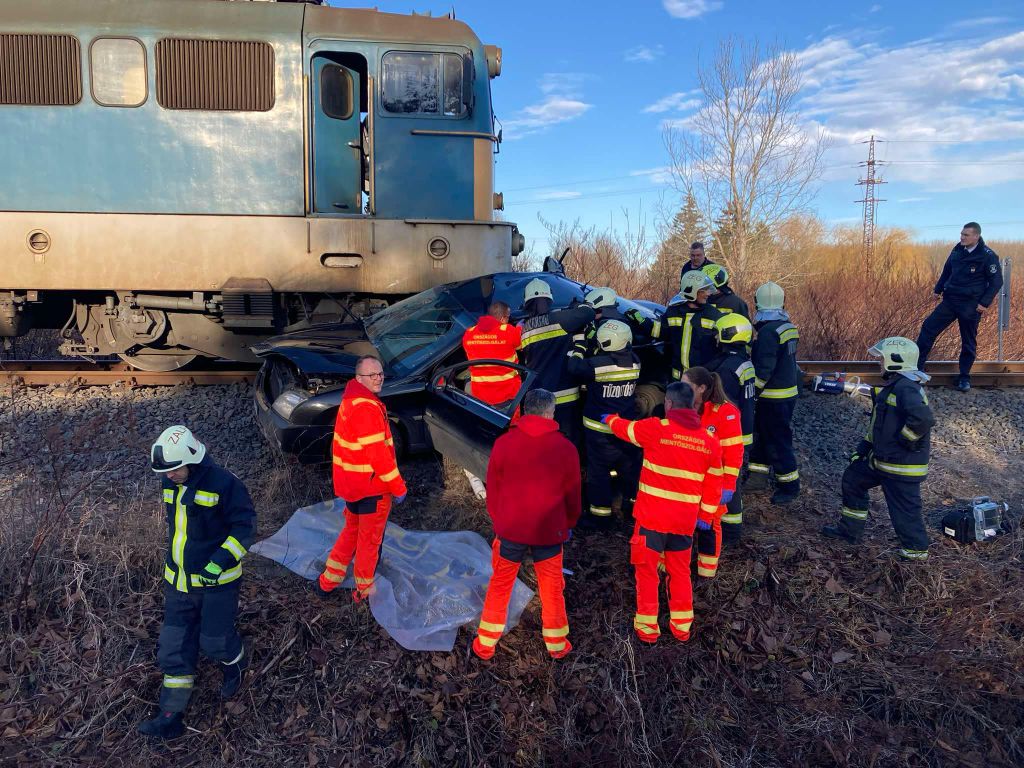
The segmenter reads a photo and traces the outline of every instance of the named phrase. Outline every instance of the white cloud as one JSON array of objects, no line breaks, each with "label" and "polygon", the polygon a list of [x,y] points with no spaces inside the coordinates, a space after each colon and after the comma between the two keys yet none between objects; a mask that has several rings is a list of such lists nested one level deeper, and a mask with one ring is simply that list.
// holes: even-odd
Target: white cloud
[{"label": "white cloud", "polygon": [[872,14],[881,11],[883,6],[880,4],[874,4],[869,8],[868,13]]},{"label": "white cloud", "polygon": [[652,46],[641,45],[630,49],[624,53],[624,60],[631,63],[640,62],[652,62],[664,55],[664,46],[660,44]]},{"label": "white cloud", "polygon": [[719,10],[723,5],[722,0],[662,0],[663,7],[672,17],[687,19],[696,18],[707,13]]},{"label": "white cloud", "polygon": [[694,96],[700,92],[693,90],[690,91],[672,93],[662,98],[643,109],[643,113],[651,113],[658,114],[671,111],[682,112],[698,108],[703,102]]},{"label": "white cloud", "polygon": [[631,171],[629,175],[633,177],[641,177],[649,179],[652,184],[657,185],[663,185],[667,184],[672,180],[671,167],[666,165],[648,169],[644,169]]},{"label": "white cloud", "polygon": [[504,127],[509,139],[514,140],[543,131],[555,125],[576,119],[591,109],[593,105],[583,100],[581,88],[587,76],[577,73],[546,73],[539,84],[543,99],[520,109],[513,118],[504,122]]},{"label": "white cloud", "polygon": [[931,200],[931,197],[908,197],[897,199],[895,202],[900,204],[922,202]]},{"label": "white cloud", "polygon": [[553,191],[540,193],[536,195],[536,199],[540,201],[565,200],[578,198],[583,194],[579,191],[561,190],[555,190]]}]

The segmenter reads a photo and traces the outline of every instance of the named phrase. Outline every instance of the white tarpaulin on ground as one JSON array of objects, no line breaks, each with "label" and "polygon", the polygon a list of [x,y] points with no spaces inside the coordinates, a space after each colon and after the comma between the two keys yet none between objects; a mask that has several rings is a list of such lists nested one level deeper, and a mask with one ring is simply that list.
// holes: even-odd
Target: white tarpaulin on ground
[{"label": "white tarpaulin on ground", "polygon": [[[481,613],[487,585],[491,575],[491,548],[484,538],[474,532],[409,531],[389,522],[386,529],[373,593],[369,601],[371,612],[379,624],[405,649],[421,651],[452,651],[459,627],[478,622]],[[344,525],[343,500],[338,499],[298,509],[283,527],[270,537],[253,545],[250,551],[276,561],[308,580],[318,579],[336,539]],[[517,579],[511,599],[506,631],[514,627],[534,592]],[[349,600],[354,583],[351,567],[345,581],[328,599]]]}]

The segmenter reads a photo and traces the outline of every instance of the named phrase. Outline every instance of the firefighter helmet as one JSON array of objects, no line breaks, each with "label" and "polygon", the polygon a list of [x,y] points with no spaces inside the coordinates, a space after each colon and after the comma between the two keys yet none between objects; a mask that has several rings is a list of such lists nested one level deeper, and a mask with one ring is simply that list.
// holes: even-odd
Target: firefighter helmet
[{"label": "firefighter helmet", "polygon": [[553,296],[550,287],[546,281],[538,278],[534,278],[528,282],[525,288],[524,299],[524,304],[534,299],[541,298],[553,299]]},{"label": "firefighter helmet", "polygon": [[784,307],[785,293],[782,287],[773,282],[768,282],[758,287],[755,293],[755,305],[757,310],[764,310],[781,309]]},{"label": "firefighter helmet", "polygon": [[610,288],[597,288],[588,292],[585,297],[585,301],[594,307],[594,309],[602,309],[606,307],[615,307],[617,296],[615,291]]},{"label": "firefighter helmet", "polygon": [[697,294],[702,290],[714,290],[714,284],[709,276],[702,271],[698,270],[692,270],[687,272],[681,277],[680,284],[680,295],[684,301],[695,302],[697,298]]},{"label": "firefighter helmet", "polygon": [[628,324],[615,320],[608,320],[600,325],[597,330],[596,336],[598,347],[605,352],[613,352],[622,350],[632,343],[632,332]]},{"label": "firefighter helmet", "polygon": [[710,278],[717,289],[720,289],[728,284],[729,278],[728,272],[722,265],[710,263],[700,269]]},{"label": "firefighter helmet", "polygon": [[715,322],[716,337],[721,345],[746,344],[751,342],[753,335],[753,329],[749,320],[741,314],[735,313],[726,313]]},{"label": "firefighter helmet", "polygon": [[182,425],[177,425],[165,429],[151,448],[151,466],[154,472],[165,473],[178,469],[186,465],[200,464],[205,456],[206,452],[205,446],[199,442],[188,428]]},{"label": "firefighter helmet", "polygon": [[867,350],[870,355],[881,358],[883,369],[888,372],[918,371],[919,350],[916,343],[906,337],[886,337]]}]

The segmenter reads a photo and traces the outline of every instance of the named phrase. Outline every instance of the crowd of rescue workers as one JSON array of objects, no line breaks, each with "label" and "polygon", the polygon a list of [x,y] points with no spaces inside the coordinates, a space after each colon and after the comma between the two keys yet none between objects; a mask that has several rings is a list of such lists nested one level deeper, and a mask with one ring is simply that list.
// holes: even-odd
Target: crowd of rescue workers
[{"label": "crowd of rescue workers", "polygon": [[[771,504],[786,505],[799,497],[800,482],[791,423],[801,384],[796,354],[799,335],[785,308],[785,292],[772,281],[754,291],[754,315],[730,287],[727,269],[706,259],[702,243],[694,243],[681,271],[679,293],[656,320],[635,309],[619,314],[612,289],[592,289],[581,304],[555,309],[549,284],[536,278],[525,285],[525,321],[512,325],[509,305],[497,301],[462,337],[470,367],[469,396],[514,416],[510,428],[493,445],[485,479],[469,476],[493,523],[492,573],[471,651],[489,660],[505,630],[508,605],[521,563],[531,557],[540,593],[543,642],[552,659],[564,658],[572,649],[564,600],[563,547],[577,527],[599,533],[619,526],[629,534],[628,556],[635,573],[636,605],[632,626],[639,641],[652,645],[659,640],[659,584],[662,571],[667,575],[668,629],[678,642],[688,641],[694,619],[691,568],[702,580],[716,577],[723,549],[740,541],[743,521],[742,494],[770,493]],[[255,529],[255,508],[243,483],[208,457],[205,447],[185,426],[165,429],[151,449],[151,465],[161,476],[170,543],[165,563],[165,616],[157,647],[163,679],[157,715],[139,726],[142,734],[171,739],[184,733],[183,715],[194,688],[200,650],[221,665],[223,698],[239,692],[249,660],[236,626],[241,564]],[[884,382],[871,390],[873,406],[867,431],[842,475],[842,505],[837,520],[820,531],[827,537],[854,544],[863,539],[871,488],[881,486],[904,560],[925,561],[929,539],[922,519],[920,484],[927,476],[933,415],[924,390],[924,364],[937,335],[958,318],[963,344],[959,389],[968,390],[978,322],[1002,283],[998,257],[982,242],[978,224],[966,224],[934,290],[941,303],[925,322],[916,343],[905,337],[886,337],[867,351],[879,359]],[[406,499],[407,489],[398,467],[386,407],[379,397],[385,373],[379,358],[359,358],[338,410],[333,441],[334,496],[345,500],[344,523],[314,589],[329,597],[352,571],[356,603],[371,595],[389,510]],[[636,389],[642,366],[632,347],[635,333],[661,341],[667,372],[663,411],[636,420]],[[536,375],[531,389],[519,399],[522,381],[517,370],[501,363],[520,363]],[[585,457],[586,514],[582,516],[584,491],[580,455]]]}]

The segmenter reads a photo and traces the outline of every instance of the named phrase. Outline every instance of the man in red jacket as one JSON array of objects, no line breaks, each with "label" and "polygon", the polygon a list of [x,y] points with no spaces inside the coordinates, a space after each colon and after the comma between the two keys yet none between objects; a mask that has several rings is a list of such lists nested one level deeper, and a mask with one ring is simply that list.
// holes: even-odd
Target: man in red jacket
[{"label": "man in red jacket", "polygon": [[357,360],[354,377],[346,386],[337,416],[333,445],[333,480],[335,496],[345,500],[345,525],[334,545],[319,580],[319,588],[326,594],[343,581],[354,555],[354,575],[356,587],[352,597],[358,602],[368,596],[372,589],[380,549],[393,496],[395,504],[402,504],[408,491],[397,467],[395,451],[386,409],[378,397],[383,385],[384,375],[381,362],[373,356],[364,356]]},{"label": "man in red jacket", "polygon": [[487,473],[488,509],[495,531],[492,553],[493,574],[489,584],[477,635],[472,646],[475,654],[482,659],[490,659],[505,627],[508,605],[520,565],[528,551],[532,556],[540,593],[544,642],[552,658],[562,658],[570,652],[568,621],[565,608],[562,547],[579,518],[581,509],[581,481],[579,459],[575,446],[560,432],[555,417],[556,399],[554,394],[544,389],[534,389],[523,400],[523,416],[493,445]]},{"label": "man in red jacket", "polygon": [[635,569],[637,604],[634,627],[640,641],[654,644],[660,635],[658,620],[659,602],[659,563],[663,555],[668,577],[670,629],[679,642],[688,640],[693,619],[692,587],[690,579],[691,550],[695,526],[707,531],[712,527],[720,501],[723,477],[721,450],[718,440],[701,427],[700,418],[693,409],[694,393],[689,383],[673,382],[666,390],[665,401],[666,419],[649,418],[633,422],[612,413],[601,417],[616,436],[643,448],[643,463],[634,515],[637,522],[631,543],[631,561]]},{"label": "man in red jacket", "polygon": [[[520,345],[522,332],[518,326],[509,324],[510,308],[505,302],[495,301],[488,307],[488,314],[480,318],[478,322],[464,333],[462,342],[468,361],[483,359],[501,360],[516,363],[518,359],[516,351]],[[470,367],[471,387],[470,393],[478,399],[493,405],[500,405],[513,399],[518,392],[521,383],[519,375],[515,370],[502,366],[475,365]]]}]

